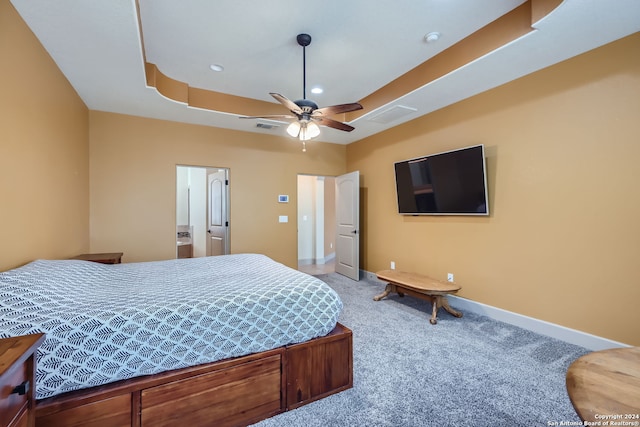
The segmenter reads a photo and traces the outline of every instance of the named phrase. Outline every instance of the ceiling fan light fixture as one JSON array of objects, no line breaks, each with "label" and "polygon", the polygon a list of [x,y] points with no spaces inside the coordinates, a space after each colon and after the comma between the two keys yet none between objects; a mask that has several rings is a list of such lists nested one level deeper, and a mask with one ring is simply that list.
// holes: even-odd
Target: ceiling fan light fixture
[{"label": "ceiling fan light fixture", "polygon": [[291,136],[297,138],[303,142],[303,151],[306,151],[304,144],[304,142],[316,137],[321,133],[319,127],[316,123],[308,121],[302,120],[292,122],[287,128],[287,133]]},{"label": "ceiling fan light fixture", "polygon": [[[318,125],[314,122],[310,122],[305,125],[307,126],[302,127],[300,135],[300,139],[304,141],[309,140],[316,137],[320,134],[320,130]],[[304,134],[304,138],[303,140],[303,136]]]},{"label": "ceiling fan light fixture", "polygon": [[293,121],[287,128],[287,133],[292,137],[298,137],[300,133],[301,127],[299,122],[297,121]]}]

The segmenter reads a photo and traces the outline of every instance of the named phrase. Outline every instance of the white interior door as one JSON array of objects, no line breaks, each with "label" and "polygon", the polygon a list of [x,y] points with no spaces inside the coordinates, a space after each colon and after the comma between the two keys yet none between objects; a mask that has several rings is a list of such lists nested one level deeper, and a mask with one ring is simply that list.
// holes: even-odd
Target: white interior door
[{"label": "white interior door", "polygon": [[355,280],[359,280],[359,235],[360,231],[359,222],[359,171],[355,171],[341,176],[336,177],[336,259],[335,268],[336,272]]},{"label": "white interior door", "polygon": [[227,170],[223,169],[219,170],[208,171],[207,176],[207,197],[208,201],[207,206],[207,256],[225,255],[229,253],[228,230],[229,226],[228,219],[228,195],[227,191],[228,187]]}]

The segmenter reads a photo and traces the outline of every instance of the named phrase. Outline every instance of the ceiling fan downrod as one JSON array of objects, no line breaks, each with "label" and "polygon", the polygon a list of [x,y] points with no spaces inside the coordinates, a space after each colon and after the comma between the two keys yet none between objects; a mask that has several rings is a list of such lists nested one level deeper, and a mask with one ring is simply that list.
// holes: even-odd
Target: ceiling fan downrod
[{"label": "ceiling fan downrod", "polygon": [[297,41],[299,45],[303,47],[303,99],[306,99],[306,47],[311,44],[312,37],[308,34],[302,33],[297,36]]}]

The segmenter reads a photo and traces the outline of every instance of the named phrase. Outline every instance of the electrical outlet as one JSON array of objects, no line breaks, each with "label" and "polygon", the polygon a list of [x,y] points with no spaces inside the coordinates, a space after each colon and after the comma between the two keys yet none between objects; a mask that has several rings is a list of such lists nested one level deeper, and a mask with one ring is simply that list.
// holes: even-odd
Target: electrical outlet
[{"label": "electrical outlet", "polygon": [[392,270],[395,269],[395,262],[393,261],[390,262],[390,267]]},{"label": "electrical outlet", "polygon": [[452,273],[448,273],[447,278],[448,282],[454,282],[454,274]]}]

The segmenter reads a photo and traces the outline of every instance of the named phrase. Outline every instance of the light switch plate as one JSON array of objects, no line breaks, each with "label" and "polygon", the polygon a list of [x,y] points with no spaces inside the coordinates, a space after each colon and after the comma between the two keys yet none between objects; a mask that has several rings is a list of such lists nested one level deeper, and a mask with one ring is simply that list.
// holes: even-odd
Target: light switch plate
[{"label": "light switch plate", "polygon": [[286,215],[280,215],[279,218],[279,223],[288,223],[288,216]]}]

